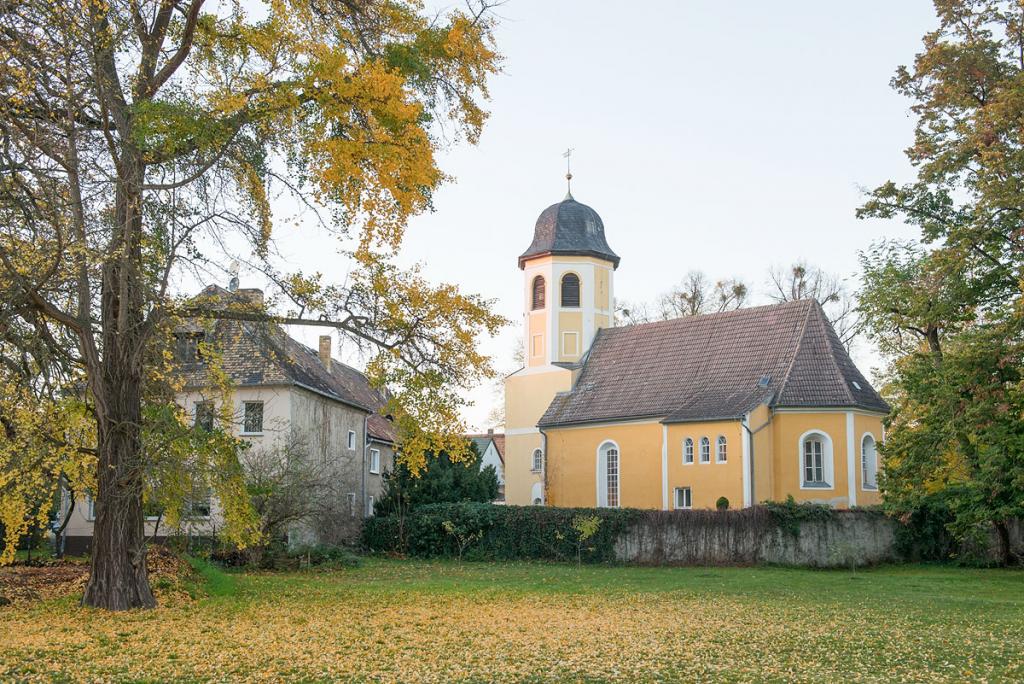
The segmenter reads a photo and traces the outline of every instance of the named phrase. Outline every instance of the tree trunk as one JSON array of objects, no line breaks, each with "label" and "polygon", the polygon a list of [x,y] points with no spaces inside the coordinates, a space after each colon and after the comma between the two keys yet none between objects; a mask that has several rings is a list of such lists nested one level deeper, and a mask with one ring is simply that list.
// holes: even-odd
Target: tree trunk
[{"label": "tree trunk", "polygon": [[93,532],[90,576],[83,598],[83,604],[113,610],[155,607],[155,600],[149,585],[146,571],[144,518],[142,506],[143,467],[141,430],[144,350],[146,341],[143,293],[141,238],[142,234],[141,187],[144,175],[141,157],[135,149],[125,145],[115,197],[117,229],[110,251],[116,256],[103,265],[101,307],[103,354],[99,369],[93,369],[91,384],[96,399],[98,456],[96,514]]},{"label": "tree trunk", "polygon": [[999,541],[999,551],[1000,561],[1003,566],[1011,566],[1015,564],[1017,559],[1012,549],[1008,526],[1006,521],[998,521],[994,523],[997,533]]}]

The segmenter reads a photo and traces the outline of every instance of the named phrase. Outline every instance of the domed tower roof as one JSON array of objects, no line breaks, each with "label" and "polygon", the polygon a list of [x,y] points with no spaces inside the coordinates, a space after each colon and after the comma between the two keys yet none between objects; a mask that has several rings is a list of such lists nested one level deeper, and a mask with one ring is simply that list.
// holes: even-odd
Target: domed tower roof
[{"label": "domed tower roof", "polygon": [[592,256],[610,261],[617,268],[620,258],[611,249],[606,241],[602,219],[594,209],[577,201],[569,194],[564,200],[549,207],[541,213],[536,223],[533,241],[529,248],[519,257],[519,268],[524,268],[525,261],[541,256],[556,255]]}]

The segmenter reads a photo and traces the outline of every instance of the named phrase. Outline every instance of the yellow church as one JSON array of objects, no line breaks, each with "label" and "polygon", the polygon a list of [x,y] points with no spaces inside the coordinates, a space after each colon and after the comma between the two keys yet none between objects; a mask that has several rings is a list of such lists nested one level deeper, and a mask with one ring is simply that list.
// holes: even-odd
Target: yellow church
[{"label": "yellow church", "polygon": [[537,220],[532,243],[518,259],[523,275],[524,367],[505,379],[506,424],[505,493],[507,504],[662,509],[714,508],[727,501],[730,509],[793,496],[797,501],[818,502],[841,508],[879,503],[877,445],[884,437],[882,420],[889,408],[853,363],[817,302],[807,300],[621,327],[614,326],[614,275],[620,260],[608,244],[602,219],[593,209],[569,195],[543,211]]}]

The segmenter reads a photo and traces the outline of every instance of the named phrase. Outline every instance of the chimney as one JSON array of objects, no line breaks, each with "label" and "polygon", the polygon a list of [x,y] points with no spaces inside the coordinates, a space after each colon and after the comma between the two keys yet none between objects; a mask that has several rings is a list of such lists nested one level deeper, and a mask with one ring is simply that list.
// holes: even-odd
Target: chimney
[{"label": "chimney", "polygon": [[330,372],[331,368],[331,351],[332,343],[331,336],[327,335],[321,335],[319,338],[319,358],[324,368]]},{"label": "chimney", "polygon": [[493,436],[494,433],[494,429],[493,428],[489,428],[487,431],[488,436]]},{"label": "chimney", "polygon": [[262,308],[264,304],[264,294],[262,290],[258,288],[242,288],[234,291],[236,296],[243,301],[257,307]]}]

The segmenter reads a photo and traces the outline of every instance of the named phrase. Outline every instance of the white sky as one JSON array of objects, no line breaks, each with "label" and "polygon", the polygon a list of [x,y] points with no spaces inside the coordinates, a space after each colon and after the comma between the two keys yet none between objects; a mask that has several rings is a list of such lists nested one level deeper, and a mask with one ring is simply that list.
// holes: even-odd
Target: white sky
[{"label": "white sky", "polygon": [[[501,370],[512,370],[512,350],[520,334],[522,303],[517,256],[529,245],[537,215],[565,194],[563,150],[573,146],[573,195],[602,215],[609,244],[623,259],[615,277],[616,297],[629,301],[652,301],[691,269],[704,270],[712,279],[738,275],[763,293],[768,268],[803,258],[834,273],[856,276],[858,252],[881,237],[914,235],[899,223],[855,220],[863,190],[889,179],[908,180],[912,172],[901,151],[910,144],[913,124],[908,103],[887,85],[897,65],[909,63],[936,22],[930,0],[861,0],[854,2],[732,0],[688,0],[628,3],[591,0],[511,0],[498,11],[504,19],[497,33],[506,71],[492,82],[491,118],[478,146],[459,145],[443,153],[440,166],[457,180],[436,193],[435,212],[412,220],[403,251],[404,260],[423,262],[427,276],[497,300],[498,311],[515,322],[500,337],[482,342]],[[299,267],[342,279],[346,265],[332,239],[281,226],[276,233],[280,248]],[[496,397],[490,387],[472,392],[477,405],[465,414],[471,426],[482,430]],[[877,362],[874,354],[862,344],[855,357],[866,373]],[[322,329],[291,331],[313,347]],[[350,352],[340,351],[343,360],[360,365]]]}]

